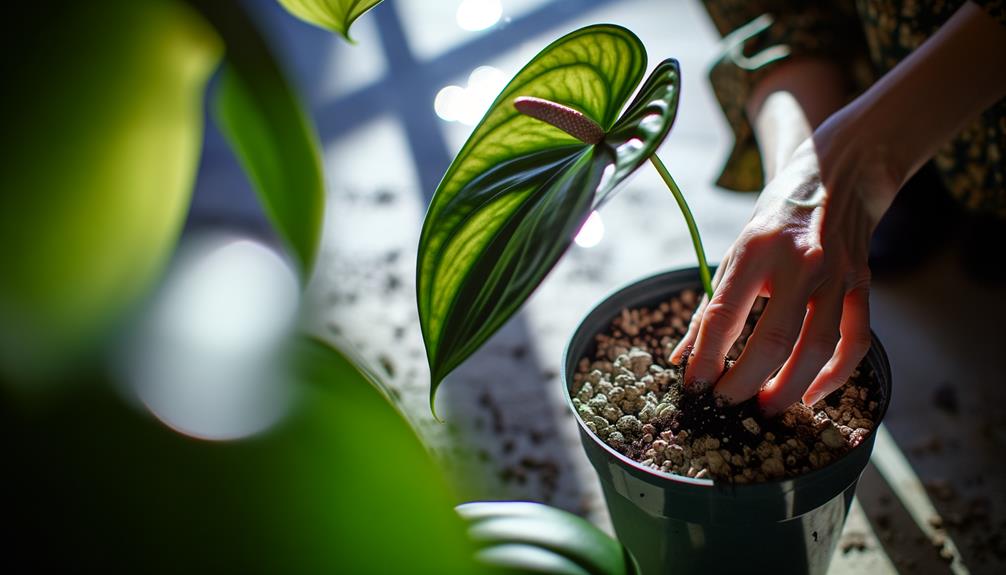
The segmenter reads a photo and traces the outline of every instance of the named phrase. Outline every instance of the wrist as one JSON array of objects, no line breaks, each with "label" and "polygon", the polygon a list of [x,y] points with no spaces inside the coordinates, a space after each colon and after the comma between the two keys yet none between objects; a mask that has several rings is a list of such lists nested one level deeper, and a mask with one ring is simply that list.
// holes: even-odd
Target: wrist
[{"label": "wrist", "polygon": [[771,181],[780,170],[784,168],[798,147],[812,135],[812,129],[804,114],[799,102],[788,92],[775,92],[767,97],[761,105],[753,125],[758,143],[766,182]]},{"label": "wrist", "polygon": [[998,72],[1006,61],[1006,35],[1002,27],[973,3],[967,2],[930,38],[876,82],[864,93],[834,114],[815,131],[814,142],[822,151],[822,172],[826,166],[842,178],[847,170],[880,183],[880,190],[867,192],[872,203],[886,210],[897,191],[942,145],[960,131],[979,113],[1006,95],[1006,76]]},{"label": "wrist", "polygon": [[883,121],[875,117],[872,110],[858,101],[854,101],[831,116],[815,130],[812,139],[817,156],[822,179],[829,189],[844,190],[857,194],[875,225],[891,205],[897,192],[910,175],[910,168],[900,156],[897,143],[884,128]]}]

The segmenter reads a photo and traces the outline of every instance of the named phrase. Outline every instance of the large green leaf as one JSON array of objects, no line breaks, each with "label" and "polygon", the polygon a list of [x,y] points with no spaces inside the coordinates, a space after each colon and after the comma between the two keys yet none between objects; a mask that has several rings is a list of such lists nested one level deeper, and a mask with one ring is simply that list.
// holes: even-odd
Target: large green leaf
[{"label": "large green leaf", "polygon": [[25,3],[2,20],[4,90],[1,94],[6,145],[0,155],[0,350],[0,373],[14,380],[56,376],[66,368],[65,362],[96,347],[120,318],[155,283],[173,249],[185,216],[202,146],[203,92],[222,50],[218,36],[190,7],[172,0],[120,0],[103,3],[100,9],[88,3],[42,1]]},{"label": "large green leaf", "polygon": [[[552,43],[527,64],[503,90],[451,165],[435,193],[423,226],[417,265],[417,299],[432,377],[431,400],[442,379],[487,340],[524,302],[561,257],[592,208],[602,203],[621,182],[654,152],[669,131],[676,111],[679,71],[675,60],[662,61],[621,119],[615,119],[643,76],[647,62],[642,44],[632,32],[612,24],[582,28]],[[598,144],[586,144],[554,126],[517,112],[513,102],[520,97],[541,98],[571,108],[597,123],[607,134]]]},{"label": "large green leaf", "polygon": [[508,501],[467,503],[457,507],[457,511],[468,523],[468,534],[479,548],[475,556],[486,566],[517,574],[543,573],[577,575],[631,575],[638,572],[635,562],[625,547],[582,518],[564,511],[536,503]]},{"label": "large green leaf", "polygon": [[328,29],[341,35],[348,41],[352,42],[349,33],[349,28],[358,17],[382,1],[380,0],[279,0],[280,4],[297,17],[312,24]]},{"label": "large green leaf", "polygon": [[199,6],[219,31],[227,46],[226,62],[215,100],[215,118],[251,180],[270,220],[294,255],[304,280],[310,275],[320,238],[324,204],[324,184],[317,136],[293,88],[248,14],[232,3],[208,0],[199,2]]},{"label": "large green leaf", "polygon": [[[107,384],[81,386],[34,409],[14,408],[0,396],[0,433],[19,440],[18,448],[5,453],[5,479],[19,496],[5,507],[5,516],[25,545],[12,547],[5,560],[12,564],[28,564],[40,572],[202,573],[389,573],[466,574],[476,572],[462,520],[453,512],[454,496],[439,468],[411,428],[345,356],[321,342],[307,340],[297,346],[298,379],[289,383],[295,398],[291,412],[274,427],[257,436],[229,442],[211,442],[182,436],[126,402]],[[55,552],[37,554],[42,547]]]}]

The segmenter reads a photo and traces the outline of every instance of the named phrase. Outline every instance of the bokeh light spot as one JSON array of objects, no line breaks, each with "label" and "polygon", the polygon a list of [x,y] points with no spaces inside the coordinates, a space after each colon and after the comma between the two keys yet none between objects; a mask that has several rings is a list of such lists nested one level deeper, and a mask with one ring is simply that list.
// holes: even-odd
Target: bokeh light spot
[{"label": "bokeh light spot", "polygon": [[471,72],[468,79],[467,87],[448,85],[440,90],[434,100],[434,110],[441,119],[450,122],[455,121],[470,126],[476,125],[482,118],[492,103],[506,85],[507,80],[503,72],[496,68],[489,66],[480,66]]},{"label": "bokeh light spot", "polygon": [[456,20],[458,25],[463,29],[469,31],[477,31],[486,29],[497,23],[500,19],[502,15],[502,6],[500,0],[464,0],[459,4],[456,14]]},{"label": "bokeh light spot", "polygon": [[291,267],[271,248],[250,240],[218,237],[208,240],[191,240],[183,249],[162,290],[140,323],[123,356],[127,379],[133,392],[152,414],[174,430],[198,438],[214,440],[238,439],[263,431],[281,419],[290,404],[290,389],[282,359],[282,348],[295,323],[299,301],[299,286]]}]

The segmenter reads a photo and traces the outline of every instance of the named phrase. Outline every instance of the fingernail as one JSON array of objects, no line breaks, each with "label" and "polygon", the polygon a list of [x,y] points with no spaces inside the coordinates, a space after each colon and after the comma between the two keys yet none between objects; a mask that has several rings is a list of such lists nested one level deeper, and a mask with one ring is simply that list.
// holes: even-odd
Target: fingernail
[{"label": "fingernail", "polygon": [[803,403],[807,406],[812,406],[814,405],[825,397],[824,393],[819,392],[804,398]]},{"label": "fingernail", "polygon": [[[677,366],[687,365],[687,362],[691,355],[693,350],[693,345],[687,345],[682,349],[680,353],[676,353],[678,350],[677,346],[672,352],[670,358],[671,363]],[[677,359],[675,362],[673,359],[677,354]]]}]

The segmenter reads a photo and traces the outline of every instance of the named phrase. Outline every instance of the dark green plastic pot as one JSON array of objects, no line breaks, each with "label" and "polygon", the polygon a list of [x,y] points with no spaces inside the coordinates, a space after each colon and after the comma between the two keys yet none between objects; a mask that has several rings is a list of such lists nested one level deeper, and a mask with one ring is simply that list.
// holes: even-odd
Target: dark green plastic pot
[{"label": "dark green plastic pot", "polygon": [[[707,479],[694,479],[649,469],[619,453],[591,433],[577,415],[582,444],[599,477],[617,536],[639,562],[644,575],[667,573],[825,573],[837,543],[860,476],[869,459],[874,443],[874,433],[843,457],[824,468],[791,479],[743,485],[718,485]],[[701,289],[697,269],[686,269],[653,275],[617,290],[595,307],[578,326],[565,352],[563,380],[567,404],[576,413],[569,393],[578,360],[594,351],[594,338],[626,307],[653,306],[686,288]],[[872,346],[865,360],[876,374],[880,398],[878,425],[887,409],[891,393],[891,373],[886,354],[874,334]]]}]

